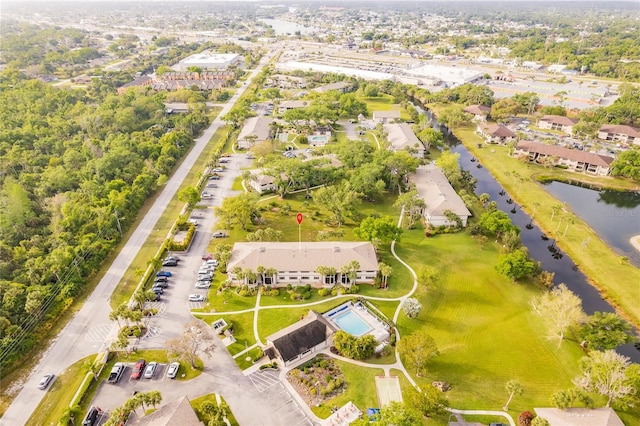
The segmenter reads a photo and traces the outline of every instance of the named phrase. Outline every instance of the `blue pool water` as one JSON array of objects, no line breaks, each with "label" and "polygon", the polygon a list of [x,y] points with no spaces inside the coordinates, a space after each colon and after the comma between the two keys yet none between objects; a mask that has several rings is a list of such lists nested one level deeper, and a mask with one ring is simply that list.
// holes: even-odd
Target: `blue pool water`
[{"label": "blue pool water", "polygon": [[372,329],[354,312],[354,311],[350,310],[331,319],[343,330],[357,337],[363,335]]}]

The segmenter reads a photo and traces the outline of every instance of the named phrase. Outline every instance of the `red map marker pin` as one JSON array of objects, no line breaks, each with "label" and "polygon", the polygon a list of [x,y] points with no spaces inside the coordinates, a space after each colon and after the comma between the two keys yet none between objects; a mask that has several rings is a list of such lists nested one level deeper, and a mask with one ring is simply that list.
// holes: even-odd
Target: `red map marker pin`
[{"label": "red map marker pin", "polygon": [[297,223],[300,225],[302,221],[303,217],[304,216],[300,213],[298,213],[296,217]]}]

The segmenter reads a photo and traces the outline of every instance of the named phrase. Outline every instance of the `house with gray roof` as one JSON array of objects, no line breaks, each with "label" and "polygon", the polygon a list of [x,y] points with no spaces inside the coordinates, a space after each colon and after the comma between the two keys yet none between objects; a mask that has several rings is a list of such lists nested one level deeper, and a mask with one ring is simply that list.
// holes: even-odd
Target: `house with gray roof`
[{"label": "house with gray roof", "polygon": [[238,148],[247,149],[251,148],[254,144],[266,141],[270,138],[270,125],[273,120],[271,118],[262,116],[248,118],[245,122],[244,125],[238,136],[237,144]]},{"label": "house with gray roof", "polygon": [[415,186],[419,197],[423,199],[426,205],[422,213],[428,223],[433,226],[448,226],[455,225],[447,217],[446,212],[451,211],[461,220],[463,227],[466,227],[467,221],[471,214],[467,207],[451,185],[446,177],[439,167],[433,164],[427,164],[417,168],[415,173],[411,175],[409,179]]},{"label": "house with gray roof", "polygon": [[399,120],[401,116],[400,111],[396,110],[382,110],[380,111],[374,111],[372,115],[373,121],[376,123],[386,123],[392,121]]},{"label": "house with gray roof", "polygon": [[[372,284],[377,276],[379,269],[377,257],[373,245],[369,242],[349,242],[323,241],[321,242],[238,242],[234,244],[230,260],[227,265],[228,276],[231,281],[238,284],[295,285],[305,285],[309,284],[316,287],[331,287],[336,284],[340,283],[347,286],[351,284],[348,274],[340,273],[341,269],[353,261],[358,261],[359,269],[356,273],[356,282]],[[260,268],[271,271],[261,275],[257,273],[256,282],[249,282],[245,273],[237,273],[233,271],[251,271],[255,274]],[[330,275],[324,275],[317,270],[323,267],[334,267],[337,273]],[[292,226],[296,226],[292,219]]]},{"label": "house with gray roof", "polygon": [[289,110],[294,109],[300,109],[309,107],[311,105],[311,101],[307,100],[288,100],[286,101],[282,101],[278,106],[278,111],[280,114],[284,113]]},{"label": "house with gray roof", "polygon": [[203,426],[203,423],[199,421],[186,395],[180,398],[162,406],[157,410],[150,414],[138,418],[132,422],[127,422],[128,425],[135,426],[171,426],[175,425],[188,426]]},{"label": "house with gray roof", "polygon": [[526,156],[528,161],[546,165],[559,166],[563,166],[571,171],[605,176],[609,174],[610,168],[614,158],[593,153],[551,145],[547,145],[542,143],[531,141],[521,141],[515,146],[513,157],[521,157]]},{"label": "house with gray roof", "polygon": [[390,147],[394,152],[405,150],[410,152],[413,157],[418,158],[424,158],[426,150],[424,144],[417,137],[408,123],[392,123],[390,124],[384,124],[384,129],[387,134],[387,139],[391,145]]},{"label": "house with gray roof", "polygon": [[564,410],[557,408],[533,408],[538,416],[546,420],[550,426],[624,426],[624,424],[613,409],[608,407],[594,409],[584,408],[569,408]]},{"label": "house with gray roof", "polygon": [[282,329],[266,338],[267,346],[263,352],[271,358],[281,360],[285,366],[290,365],[303,358],[307,357],[320,351],[325,348],[330,347],[332,343],[332,336],[337,330],[327,319],[314,310],[310,310],[306,316],[299,321],[286,328]]}]

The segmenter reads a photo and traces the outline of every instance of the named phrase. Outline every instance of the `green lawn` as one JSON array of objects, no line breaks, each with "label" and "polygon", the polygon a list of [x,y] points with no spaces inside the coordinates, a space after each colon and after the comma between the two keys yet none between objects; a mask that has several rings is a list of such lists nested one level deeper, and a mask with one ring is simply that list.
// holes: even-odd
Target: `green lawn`
[{"label": "green lawn", "polygon": [[[190,403],[195,412],[198,417],[198,419],[206,424],[208,419],[206,415],[201,411],[201,407],[204,402],[210,402],[217,406],[218,405],[216,399],[215,394],[206,394],[190,401]],[[228,410],[229,414],[227,417],[231,426],[237,426],[239,425],[233,414],[230,410],[224,398],[220,397],[221,401],[221,405],[225,406]]]},{"label": "green lawn", "polygon": [[253,331],[253,312],[248,313],[240,314],[228,314],[212,315],[203,316],[196,314],[197,317],[203,320],[210,325],[215,321],[223,317],[228,324],[233,323],[233,334],[236,340],[236,342],[227,347],[232,356],[255,344],[256,343]]},{"label": "green lawn", "polygon": [[571,380],[578,372],[577,361],[583,354],[576,342],[564,342],[561,348],[544,338],[546,331],[531,311],[529,301],[541,291],[530,283],[513,283],[498,274],[493,267],[497,261],[498,251],[491,243],[481,250],[467,234],[463,233],[424,238],[420,232],[406,237],[412,247],[398,246],[398,254],[412,264],[418,264],[425,259],[439,271],[439,280],[428,289],[421,285],[415,295],[424,306],[418,319],[411,320],[401,313],[397,324],[402,336],[425,327],[435,340],[441,353],[430,365],[428,376],[417,380],[423,386],[434,380],[443,380],[453,385],[448,395],[452,406],[465,409],[500,409],[506,401],[505,383],[515,379],[524,385],[525,393],[513,401],[510,407],[512,415],[537,406],[547,406],[552,392],[572,386]]},{"label": "green lawn", "polygon": [[[455,133],[466,142],[466,146],[491,172],[501,183],[513,199],[531,214],[535,211],[534,218],[536,222],[550,237],[558,239],[557,245],[567,253],[608,301],[620,308],[636,326],[640,326],[640,306],[637,302],[638,298],[638,287],[628,284],[640,282],[640,269],[628,263],[621,263],[619,256],[599,238],[593,230],[576,215],[570,212],[555,215],[551,220],[553,207],[562,204],[544,189],[534,178],[542,176],[549,178],[553,177],[563,180],[579,180],[599,185],[628,189],[638,184],[631,181],[611,178],[599,178],[555,169],[547,169],[541,166],[522,163],[508,155],[508,147],[494,146],[478,149],[476,145],[477,137],[471,128],[455,129]],[[515,178],[519,175],[527,178],[521,183]],[[564,236],[564,230],[570,218],[573,222],[569,226]],[[561,224],[562,235],[556,232]],[[588,245],[583,246],[584,239],[588,239]],[[537,208],[534,203],[539,203]]]}]

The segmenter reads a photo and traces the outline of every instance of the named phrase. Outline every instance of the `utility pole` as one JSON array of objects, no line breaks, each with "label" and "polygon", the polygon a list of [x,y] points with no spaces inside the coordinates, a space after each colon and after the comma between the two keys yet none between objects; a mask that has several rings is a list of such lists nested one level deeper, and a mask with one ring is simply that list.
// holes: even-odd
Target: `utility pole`
[{"label": "utility pole", "polygon": [[117,228],[120,234],[121,238],[122,238],[123,235],[121,227],[120,219],[118,215],[118,211],[116,210],[114,210],[114,215],[116,219],[117,223]]}]

